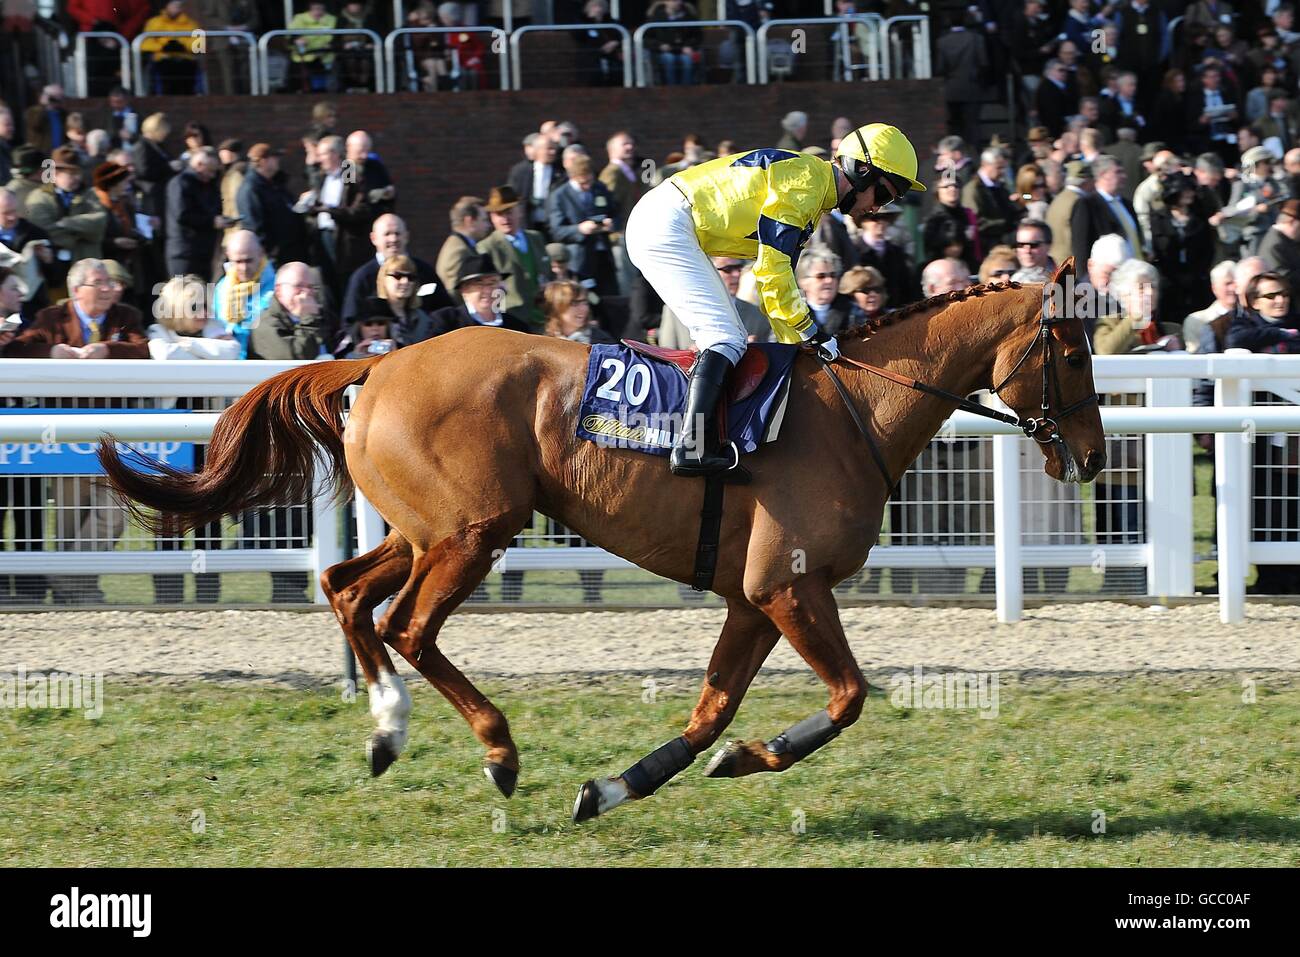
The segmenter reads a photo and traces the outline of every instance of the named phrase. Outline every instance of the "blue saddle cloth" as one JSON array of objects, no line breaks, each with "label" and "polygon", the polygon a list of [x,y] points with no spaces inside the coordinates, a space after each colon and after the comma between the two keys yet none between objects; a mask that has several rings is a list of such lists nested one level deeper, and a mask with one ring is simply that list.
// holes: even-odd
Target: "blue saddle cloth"
[{"label": "blue saddle cloth", "polygon": [[[672,363],[656,360],[620,345],[593,345],[578,418],[577,435],[605,447],[624,448],[659,455],[668,455],[680,430],[688,383],[686,375]],[[764,442],[775,440],[787,401],[791,368],[799,346],[773,343],[752,344],[748,348],[763,350],[769,363],[761,381],[749,396],[727,405],[726,418],[728,437],[742,454],[754,451]]]}]

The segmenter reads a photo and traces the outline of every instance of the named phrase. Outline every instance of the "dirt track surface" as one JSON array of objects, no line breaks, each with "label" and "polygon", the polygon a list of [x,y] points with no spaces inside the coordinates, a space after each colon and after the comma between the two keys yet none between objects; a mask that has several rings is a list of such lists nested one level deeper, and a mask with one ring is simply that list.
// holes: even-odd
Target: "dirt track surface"
[{"label": "dirt track surface", "polygon": [[[841,615],[853,650],[863,670],[874,677],[914,669],[987,671],[1064,678],[1195,672],[1300,672],[1300,606],[1250,604],[1242,626],[1221,625],[1216,604],[1145,608],[1109,602],[1031,608],[1019,625],[999,625],[989,609],[876,607],[845,609]],[[329,612],[236,611],[135,611],[69,612],[0,615],[0,673],[56,670],[160,682],[203,680],[312,688],[340,680],[342,633]],[[682,685],[678,692],[697,685],[723,622],[723,609],[696,609],[576,613],[516,612],[454,615],[438,640],[448,658],[473,678],[524,678],[533,682],[597,682],[613,676],[662,676]],[[784,639],[777,645],[759,677],[811,676],[807,667]]]}]

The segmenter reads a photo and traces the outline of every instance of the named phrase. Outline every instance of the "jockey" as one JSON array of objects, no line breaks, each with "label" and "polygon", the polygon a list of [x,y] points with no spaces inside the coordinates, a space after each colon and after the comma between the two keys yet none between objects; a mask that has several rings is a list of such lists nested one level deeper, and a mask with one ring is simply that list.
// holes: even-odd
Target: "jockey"
[{"label": "jockey", "polygon": [[917,179],[917,158],[912,144],[897,128],[880,123],[864,126],[843,138],[832,163],[805,153],[776,149],[760,149],[719,158],[681,171],[647,193],[630,213],[624,238],[630,259],[691,334],[699,352],[691,374],[683,426],[669,460],[676,475],[698,476],[734,468],[733,481],[747,481],[748,474],[738,466],[739,452],[733,447],[724,447],[718,433],[717,406],[727,372],[739,362],[746,348],[746,332],[709,257],[726,256],[755,260],[753,270],[763,309],[779,342],[815,344],[828,359],[839,355],[835,340],[817,324],[796,283],[793,267],[823,213],[834,208],[855,217],[890,204],[910,190],[925,191]]}]

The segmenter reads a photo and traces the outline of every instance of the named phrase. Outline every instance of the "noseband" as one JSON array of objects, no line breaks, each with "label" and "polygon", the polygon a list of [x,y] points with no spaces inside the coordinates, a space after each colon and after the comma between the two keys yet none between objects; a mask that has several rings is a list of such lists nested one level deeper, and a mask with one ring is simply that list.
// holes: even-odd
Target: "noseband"
[{"label": "noseband", "polygon": [[[1040,342],[1042,350],[1042,383],[1041,416],[1022,421],[1019,417],[988,408],[967,398],[903,375],[840,355],[838,360],[909,388],[953,402],[963,411],[1015,426],[1040,445],[1059,443],[1063,452],[1066,448],[1057,423],[1100,400],[1095,392],[1063,408],[1059,375],[1055,370],[1051,327],[1069,320],[1051,315],[1045,309],[1040,311],[1039,332],[1003,380],[989,391],[995,395],[1005,388],[1021,368]],[[812,354],[827,373],[847,407],[854,423],[868,444],[874,460],[891,488],[895,481],[889,473],[878,445],[866,427],[843,384],[829,362],[817,351]],[[1049,397],[1053,398],[1059,410],[1054,418],[1047,416],[1050,409]]]}]

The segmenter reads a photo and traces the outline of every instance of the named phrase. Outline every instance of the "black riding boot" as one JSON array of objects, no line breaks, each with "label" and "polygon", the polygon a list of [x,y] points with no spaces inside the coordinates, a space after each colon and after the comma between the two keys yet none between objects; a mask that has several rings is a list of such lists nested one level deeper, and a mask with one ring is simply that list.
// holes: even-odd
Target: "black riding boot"
[{"label": "black riding boot", "polygon": [[724,354],[708,349],[700,353],[692,369],[688,391],[683,426],[670,457],[671,472],[680,476],[703,476],[722,471],[735,469],[729,479],[743,482],[749,475],[737,466],[737,455],[731,444],[724,445],[719,436],[718,407],[726,375],[733,366]]}]

